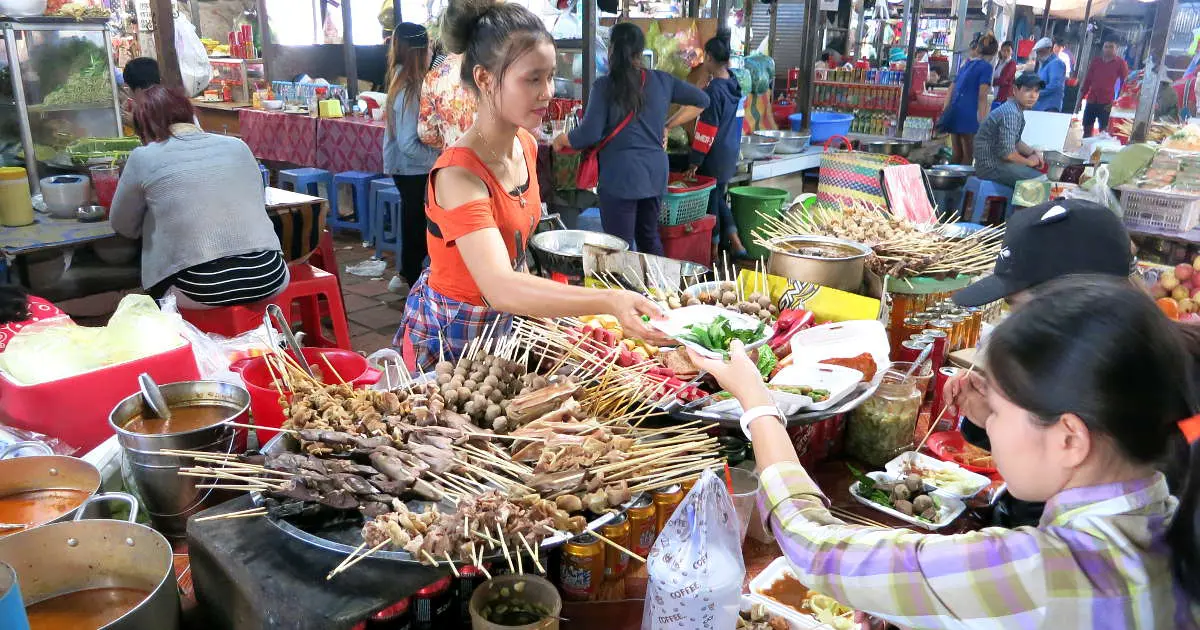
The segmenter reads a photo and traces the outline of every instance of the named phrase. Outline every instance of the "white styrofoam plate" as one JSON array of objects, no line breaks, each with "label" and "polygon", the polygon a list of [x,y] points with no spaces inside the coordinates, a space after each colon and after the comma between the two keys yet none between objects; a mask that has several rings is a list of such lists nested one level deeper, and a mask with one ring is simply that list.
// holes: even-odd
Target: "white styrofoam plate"
[{"label": "white styrofoam plate", "polygon": [[850,358],[866,352],[874,358],[877,369],[874,381],[878,382],[891,364],[890,355],[890,344],[883,324],[875,320],[855,320],[825,324],[802,330],[793,335],[790,341],[793,357],[793,365],[816,364],[823,360],[834,358]]},{"label": "white styrofoam plate", "polygon": [[806,386],[829,391],[829,398],[820,402],[814,402],[807,407],[806,411],[821,411],[835,406],[852,391],[863,378],[862,372],[842,366],[814,363],[815,364],[790,365],[781,370],[770,382],[773,385]]},{"label": "white styrofoam plate", "polygon": [[791,621],[795,619],[802,619],[803,623],[810,624],[801,627],[825,630],[833,630],[831,626],[820,622],[812,615],[808,613],[802,613],[763,594],[773,583],[785,575],[796,576],[786,556],[780,556],[773,561],[749,582],[750,593],[749,598],[765,605],[768,611]]},{"label": "white styrofoam plate", "polygon": [[[775,403],[785,415],[790,415],[811,407],[813,403],[812,398],[803,395],[772,390],[771,394]],[[728,398],[703,407],[703,411],[720,414],[732,414],[740,417],[744,412],[739,402],[734,398]]]},{"label": "white styrofoam plate", "polygon": [[[697,324],[707,325],[720,316],[729,320],[731,327],[738,330],[755,330],[762,323],[758,319],[744,314],[709,305],[697,305],[666,311],[664,319],[650,321],[651,325],[703,356],[711,358],[722,358],[722,354],[681,338],[688,330],[689,326]],[[774,335],[773,326],[765,325],[762,338],[744,347],[749,350],[762,346]]]},{"label": "white styrofoam plate", "polygon": [[[966,507],[965,503],[959,499],[936,490],[930,494],[935,497],[938,507],[938,513],[939,519],[935,522],[928,522],[914,516],[910,516],[891,508],[869,500],[859,494],[859,482],[855,481],[850,487],[850,493],[855,500],[862,504],[887,514],[895,518],[930,531],[935,531],[944,527],[949,524],[962,514]],[[894,481],[894,477],[884,472],[874,471],[866,475],[879,483]]]},{"label": "white styrofoam plate", "polygon": [[913,451],[906,451],[885,464],[885,471],[892,477],[905,475],[910,467],[934,471],[948,471],[961,481],[951,484],[941,483],[935,478],[928,478],[927,482],[943,494],[960,499],[968,499],[973,497],[992,483],[988,477],[967,470],[953,462],[948,462]]},{"label": "white styrofoam plate", "polygon": [[742,594],[741,599],[740,611],[747,611],[757,604],[761,604],[772,617],[781,618],[788,623],[789,630],[831,630],[829,626],[817,622],[814,617],[797,612],[788,607],[783,606],[767,597],[753,594]]}]

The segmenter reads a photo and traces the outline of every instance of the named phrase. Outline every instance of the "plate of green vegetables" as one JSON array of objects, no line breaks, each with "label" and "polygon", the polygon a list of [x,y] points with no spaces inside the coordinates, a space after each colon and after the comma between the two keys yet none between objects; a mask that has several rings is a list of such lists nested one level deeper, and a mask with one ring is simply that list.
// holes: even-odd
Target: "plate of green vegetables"
[{"label": "plate of green vegetables", "polygon": [[702,355],[711,358],[727,358],[730,345],[734,340],[740,340],[748,351],[765,344],[774,334],[773,328],[757,318],[709,305],[695,305],[667,311],[665,319],[650,321],[654,326],[669,336]]}]

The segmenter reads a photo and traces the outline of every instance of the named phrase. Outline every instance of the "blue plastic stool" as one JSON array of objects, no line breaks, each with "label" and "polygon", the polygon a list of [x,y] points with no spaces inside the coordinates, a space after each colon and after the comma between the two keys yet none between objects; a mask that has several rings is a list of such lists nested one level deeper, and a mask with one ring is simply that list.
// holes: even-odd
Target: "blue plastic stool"
[{"label": "blue plastic stool", "polygon": [[577,229],[596,232],[603,232],[599,208],[589,208],[580,213],[577,222]]},{"label": "blue plastic stool", "polygon": [[357,231],[361,234],[364,241],[370,242],[371,223],[370,216],[371,197],[369,189],[372,181],[378,179],[380,174],[356,171],[346,171],[333,176],[333,197],[338,198],[342,186],[350,186],[352,190],[352,215],[344,217],[333,211],[327,222],[332,231],[349,229]]},{"label": "blue plastic stool", "polygon": [[258,164],[260,172],[263,182],[265,188],[270,186],[270,174],[268,169],[260,163]]},{"label": "blue plastic stool", "polygon": [[989,197],[1001,197],[1005,199],[1005,208],[1004,217],[1005,221],[1012,212],[1012,197],[1015,189],[993,181],[971,176],[967,180],[964,190],[964,210],[967,204],[966,195],[971,195],[971,204],[970,211],[964,215],[968,221],[976,223],[984,223],[986,218],[984,215]]},{"label": "blue plastic stool", "polygon": [[374,195],[371,216],[371,231],[376,258],[381,258],[382,251],[389,250],[394,253],[397,272],[400,272],[400,252],[401,248],[400,231],[400,195],[398,189],[394,187],[381,189]]},{"label": "blue plastic stool", "polygon": [[[328,171],[322,169],[306,167],[306,168],[279,170],[278,180],[280,188],[290,189],[296,192],[325,198],[329,201],[330,216],[338,216],[337,201],[333,183],[333,175]],[[322,196],[322,185],[324,189]]]}]

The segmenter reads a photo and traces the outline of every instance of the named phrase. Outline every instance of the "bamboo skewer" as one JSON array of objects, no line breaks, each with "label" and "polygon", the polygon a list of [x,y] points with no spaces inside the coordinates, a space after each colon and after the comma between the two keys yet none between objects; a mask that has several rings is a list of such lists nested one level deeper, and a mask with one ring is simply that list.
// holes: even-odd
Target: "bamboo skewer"
[{"label": "bamboo skewer", "polygon": [[523,535],[518,535],[517,537],[525,547],[534,563],[539,573],[546,574],[545,568],[541,564],[536,551]]},{"label": "bamboo skewer", "polygon": [[496,527],[499,538],[499,544],[502,550],[502,552],[508,564],[510,571],[515,571],[515,567],[513,563],[512,558],[507,545],[504,539],[503,531],[499,523],[496,523]]},{"label": "bamboo skewer", "polygon": [[844,508],[835,507],[830,508],[831,514],[843,520],[851,521],[856,523],[862,525],[892,529],[893,528],[883,523],[858,514],[850,511]]},{"label": "bamboo skewer", "polygon": [[326,354],[320,354],[321,358],[329,370],[332,375],[342,384],[347,384],[347,382],[337,371],[329,360]]},{"label": "bamboo skewer", "polygon": [[265,508],[257,507],[248,509],[231,512],[225,514],[210,516],[195,518],[195,522],[202,522],[206,521],[245,517],[265,515],[267,512]]},{"label": "bamboo skewer", "polygon": [[328,580],[334,576],[349,569],[350,568],[386,546],[390,544],[391,540],[389,539],[378,544],[355,558],[351,559],[333,570],[326,578]]},{"label": "bamboo skewer", "polygon": [[234,427],[270,431],[284,433],[298,436],[300,432],[296,430],[290,429],[271,427],[227,421],[225,425]]},{"label": "bamboo skewer", "polygon": [[[950,403],[948,400],[939,413],[935,416],[931,417],[930,425],[929,429],[921,440],[912,451],[919,452],[934,431],[938,424],[938,419],[940,419],[950,407]],[[969,378],[975,366],[973,362],[962,378],[964,379]]]},{"label": "bamboo skewer", "polygon": [[588,532],[603,542],[627,555],[631,558],[639,561],[643,564],[647,562],[645,558],[604,536],[595,530]]}]

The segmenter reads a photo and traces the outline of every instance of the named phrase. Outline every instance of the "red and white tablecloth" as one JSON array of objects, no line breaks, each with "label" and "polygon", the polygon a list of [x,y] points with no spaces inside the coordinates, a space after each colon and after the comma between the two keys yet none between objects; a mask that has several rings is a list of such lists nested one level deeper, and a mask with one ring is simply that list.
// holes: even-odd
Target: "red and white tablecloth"
[{"label": "red and white tablecloth", "polygon": [[386,123],[359,117],[323,118],[317,121],[316,167],[335,173],[347,171],[357,171],[377,173],[383,173],[382,156],[382,146]]},{"label": "red and white tablecloth", "polygon": [[283,162],[299,166],[315,166],[317,162],[317,144],[318,119],[310,116],[244,108],[238,110],[242,138],[257,159]]}]

